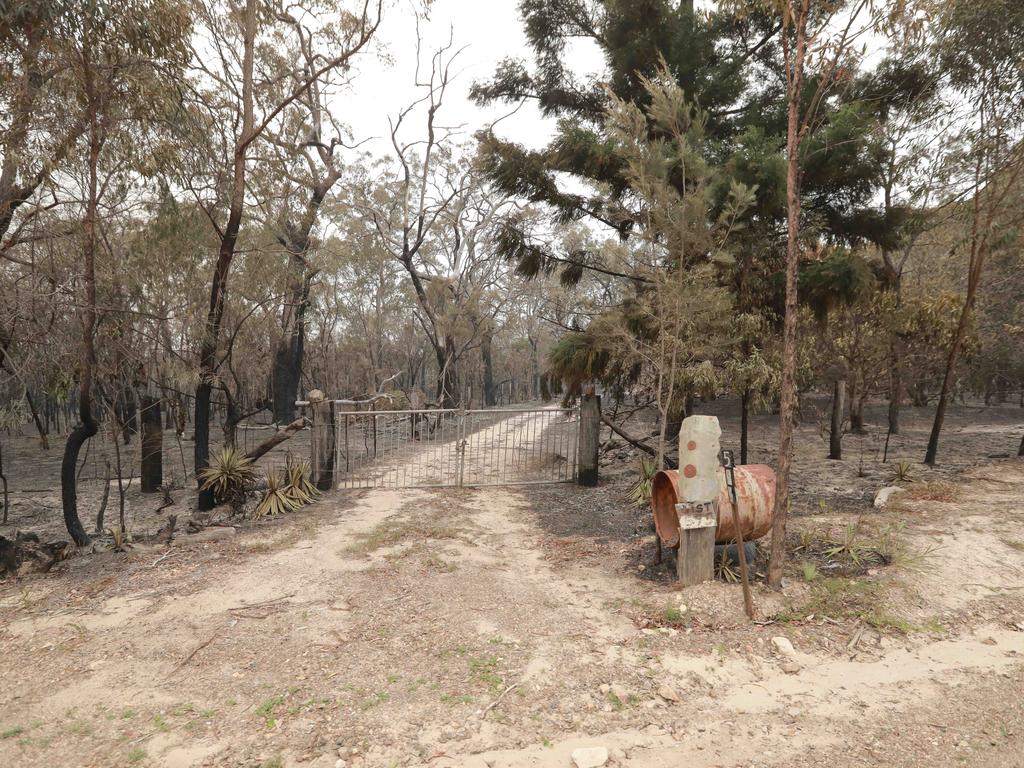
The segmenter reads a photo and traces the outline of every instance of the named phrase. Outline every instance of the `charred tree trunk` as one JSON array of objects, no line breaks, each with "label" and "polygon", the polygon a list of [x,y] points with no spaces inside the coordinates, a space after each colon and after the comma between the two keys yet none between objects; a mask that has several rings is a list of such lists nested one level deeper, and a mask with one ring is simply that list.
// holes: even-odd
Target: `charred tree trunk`
[{"label": "charred tree trunk", "polygon": [[140,487],[142,493],[150,493],[157,492],[162,484],[162,458],[163,432],[161,414],[161,398],[145,395],[141,398],[140,405],[142,434],[141,438]]},{"label": "charred tree trunk", "polygon": [[90,543],[90,538],[82,525],[77,506],[77,484],[76,467],[81,448],[87,440],[97,434],[98,426],[92,411],[92,391],[95,356],[94,340],[96,320],[95,252],[98,200],[98,163],[103,141],[98,120],[96,101],[92,91],[91,70],[86,62],[85,73],[86,91],[90,98],[91,117],[89,135],[88,176],[88,194],[83,230],[83,282],[86,294],[81,317],[82,332],[78,402],[80,423],[69,433],[61,465],[61,488],[63,515],[66,527],[76,545],[84,546]]},{"label": "charred tree trunk", "polygon": [[252,137],[254,121],[253,100],[253,52],[256,29],[256,0],[247,0],[244,14],[242,91],[243,111],[241,130],[235,146],[232,164],[233,175],[228,217],[222,233],[211,289],[205,332],[200,350],[200,378],[195,397],[195,418],[194,467],[199,488],[197,504],[199,511],[211,510],[216,502],[212,489],[203,489],[200,474],[209,464],[212,389],[217,377],[217,347],[224,311],[229,272],[240,228],[245,199],[246,152]]},{"label": "charred tree trunk", "polygon": [[278,345],[274,358],[272,387],[273,393],[273,419],[279,424],[285,424],[294,420],[295,410],[301,381],[305,333],[305,314],[312,275],[307,274],[305,262],[293,254],[293,269],[299,272],[291,291],[291,304],[285,311],[284,334]]},{"label": "charred tree trunk", "polygon": [[2,443],[0,445],[0,481],[3,485],[3,499],[2,524],[6,525],[8,523],[9,511],[9,497],[8,484],[3,465]]},{"label": "charred tree trunk", "polygon": [[272,377],[273,417],[278,424],[287,424],[295,419],[295,402],[298,398],[303,366],[307,310],[311,285],[315,272],[310,269],[307,260],[311,233],[321,204],[325,196],[340,176],[332,167],[325,179],[314,187],[308,202],[305,215],[298,226],[284,225],[285,234],[281,241],[290,253],[291,280],[288,301],[283,309],[282,325],[283,333],[275,353]]},{"label": "charred tree trunk", "polygon": [[119,400],[120,412],[119,417],[121,424],[122,437],[124,445],[129,445],[132,435],[138,434],[138,424],[135,395],[130,386],[125,386],[122,390],[122,394]]},{"label": "charred tree trunk", "polygon": [[492,340],[492,334],[490,332],[483,334],[481,345],[481,354],[483,366],[483,380],[484,402],[485,406],[494,406],[497,402],[493,371]]},{"label": "charred tree trunk", "polygon": [[829,459],[842,460],[842,429],[846,384],[845,379],[838,378],[834,383],[831,414],[830,437],[829,443],[830,447]]}]

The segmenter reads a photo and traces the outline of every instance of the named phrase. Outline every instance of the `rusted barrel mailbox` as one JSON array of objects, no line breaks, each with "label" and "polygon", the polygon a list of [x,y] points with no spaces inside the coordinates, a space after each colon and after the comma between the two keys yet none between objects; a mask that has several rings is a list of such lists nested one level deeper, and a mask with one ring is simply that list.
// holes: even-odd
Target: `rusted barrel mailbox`
[{"label": "rusted barrel mailbox", "polygon": [[[752,464],[738,466],[734,469],[737,500],[737,513],[744,542],[760,538],[769,532],[772,524],[776,482],[775,471],[767,465]],[[677,470],[661,470],[655,474],[652,483],[652,506],[657,533],[665,546],[678,547],[680,535],[679,519],[676,510],[679,493]],[[732,504],[726,483],[725,471],[721,467],[717,471],[719,482],[718,515],[715,542],[721,544],[731,543],[735,538]]]}]

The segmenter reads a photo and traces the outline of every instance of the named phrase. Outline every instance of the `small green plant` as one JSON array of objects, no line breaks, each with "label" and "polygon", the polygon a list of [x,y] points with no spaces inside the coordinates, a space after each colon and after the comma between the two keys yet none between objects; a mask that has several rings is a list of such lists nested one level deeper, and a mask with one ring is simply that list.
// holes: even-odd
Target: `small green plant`
[{"label": "small green plant", "polygon": [[874,628],[882,630],[890,629],[906,635],[918,629],[917,627],[905,619],[901,617],[879,611],[867,614],[864,618],[865,622]]},{"label": "small green plant", "polygon": [[494,656],[489,656],[476,657],[470,658],[469,663],[470,670],[473,677],[477,682],[484,684],[494,693],[499,692],[503,684],[503,679],[497,672],[498,659]]},{"label": "small green plant", "polygon": [[212,491],[216,500],[221,503],[239,504],[244,500],[246,484],[255,477],[255,469],[251,461],[233,447],[224,447],[211,457],[210,464],[199,473],[202,484],[201,489]]},{"label": "small green plant", "polygon": [[642,456],[639,461],[638,475],[627,491],[627,499],[636,507],[642,507],[649,503],[651,498],[653,478],[657,471],[655,459]]},{"label": "small green plant", "polygon": [[861,538],[858,526],[853,523],[845,527],[843,534],[839,541],[833,542],[831,546],[824,551],[825,556],[832,559],[845,560],[856,566],[860,566],[870,558],[872,550],[864,544]]},{"label": "small green plant", "polygon": [[892,474],[892,480],[900,482],[913,482],[912,476],[913,474],[913,465],[911,462],[904,460],[899,460],[894,466]]},{"label": "small green plant", "polygon": [[805,582],[814,582],[818,577],[817,567],[812,563],[802,563],[802,576]]},{"label": "small green plant", "polygon": [[669,606],[665,609],[664,616],[664,620],[667,625],[680,625],[684,623],[685,619],[685,615],[683,611],[677,607],[673,606]]},{"label": "small green plant", "polygon": [[267,516],[275,516],[293,511],[299,507],[291,493],[284,477],[279,471],[268,471],[266,476],[267,487],[262,498],[253,513],[253,518],[257,519]]},{"label": "small green plant", "polygon": [[142,761],[146,756],[146,751],[143,749],[138,747],[133,749],[128,753],[127,758],[129,762],[134,763]]},{"label": "small green plant", "polygon": [[284,695],[279,695],[265,701],[256,708],[255,713],[258,716],[263,718],[266,726],[269,729],[274,727],[276,723],[274,715],[278,707],[284,703]]},{"label": "small green plant", "polygon": [[21,726],[16,726],[0,731],[0,739],[4,740],[16,737],[24,733],[26,729]]}]

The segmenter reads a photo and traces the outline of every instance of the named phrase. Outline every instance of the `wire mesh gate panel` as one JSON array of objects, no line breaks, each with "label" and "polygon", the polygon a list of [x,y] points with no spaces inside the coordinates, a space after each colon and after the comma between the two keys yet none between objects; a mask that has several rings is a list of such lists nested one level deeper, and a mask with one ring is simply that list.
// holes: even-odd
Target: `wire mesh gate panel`
[{"label": "wire mesh gate panel", "polygon": [[579,422],[578,408],[376,411],[336,411],[335,420],[334,486],[339,489],[434,487],[552,483],[571,481],[575,478]]}]

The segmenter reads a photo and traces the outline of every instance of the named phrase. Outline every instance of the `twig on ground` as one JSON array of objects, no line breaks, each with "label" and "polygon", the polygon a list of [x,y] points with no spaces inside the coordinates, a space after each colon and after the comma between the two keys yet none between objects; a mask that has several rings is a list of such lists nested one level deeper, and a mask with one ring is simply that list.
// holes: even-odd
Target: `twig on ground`
[{"label": "twig on ground", "polygon": [[509,686],[489,705],[485,708],[481,715],[481,720],[485,719],[488,713],[497,706],[508,693],[519,686],[518,682]]},{"label": "twig on ground", "polygon": [[179,550],[169,549],[169,550],[153,562],[145,567],[147,569],[152,569],[162,561],[176,553]]},{"label": "twig on ground", "polygon": [[223,628],[216,631],[207,639],[194,648],[182,661],[178,663],[168,676],[173,674],[186,665],[195,657],[198,652],[212,643],[222,633]]}]

